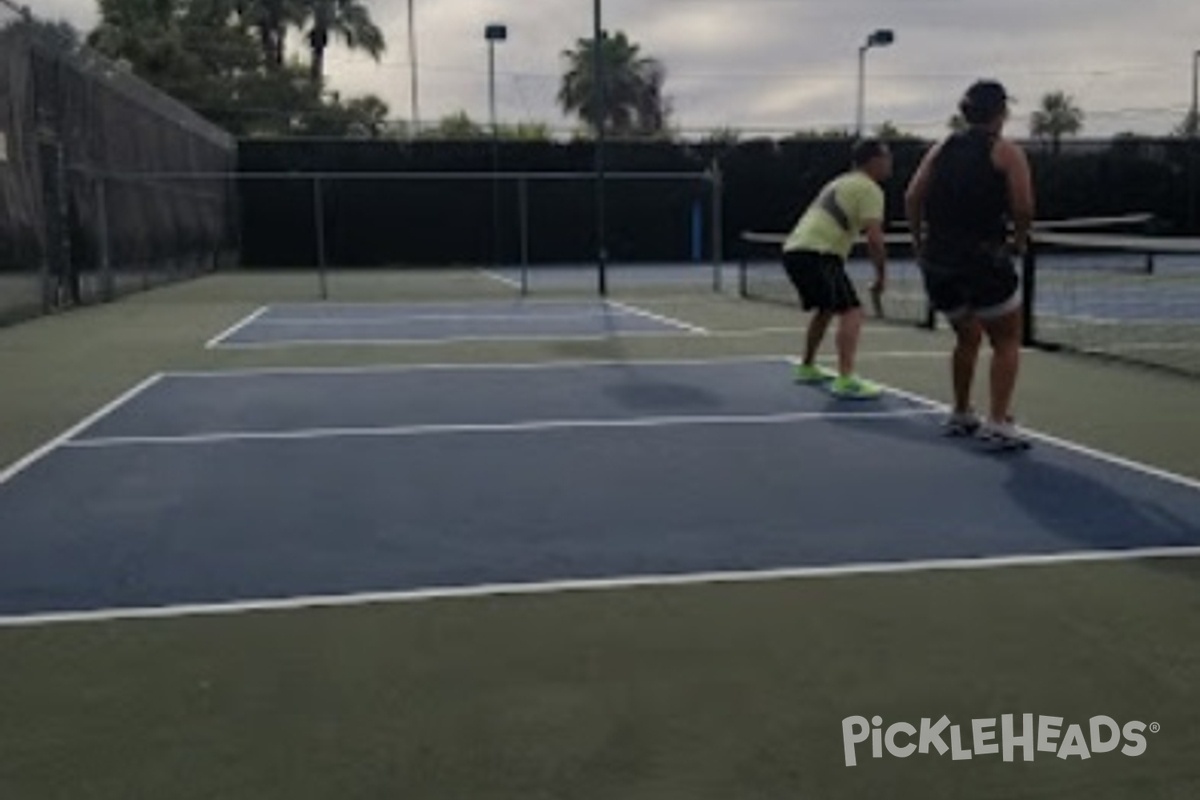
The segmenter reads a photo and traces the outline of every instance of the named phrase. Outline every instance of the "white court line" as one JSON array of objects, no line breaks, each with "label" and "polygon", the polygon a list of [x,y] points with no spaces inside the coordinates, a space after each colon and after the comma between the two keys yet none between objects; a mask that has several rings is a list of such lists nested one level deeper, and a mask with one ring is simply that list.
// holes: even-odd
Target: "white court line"
[{"label": "white court line", "polygon": [[[713,337],[720,337],[768,335],[791,335],[797,338],[804,338],[807,323],[788,326],[765,326],[753,328],[727,329],[707,329],[707,335]],[[865,338],[891,338],[909,335],[917,329],[915,323],[910,328],[903,325],[864,325],[860,335]]]},{"label": "white court line", "polygon": [[[600,318],[613,315],[605,310],[581,310],[576,312],[546,313],[474,314],[470,313],[454,314],[417,314],[400,313],[390,316],[365,316],[334,318],[330,317],[274,317],[256,320],[257,325],[346,326],[400,324],[410,322],[443,321],[521,321],[540,322],[544,320],[572,320]],[[618,312],[621,316],[645,316],[627,312]]]},{"label": "white court line", "polygon": [[[400,603],[512,595],[538,595],[574,592],[721,584],[744,584],[803,579],[1008,568],[1014,567],[1200,557],[1200,547],[1169,547],[1119,550],[1077,551],[1053,554],[898,562],[845,564],[836,566],[751,571],[696,573],[681,575],[652,575],[590,580],[575,580],[426,589],[406,591],[243,601],[217,604],[97,610],[24,615],[0,616],[0,627],[36,626],[63,623],[147,619],[167,619],[204,615],[228,615],[262,611],[278,611],[328,607],[357,607],[371,604]],[[1200,488],[1199,482],[1040,433],[1030,434],[1062,448],[1194,488]],[[154,375],[68,431],[38,453],[43,455],[164,376]],[[530,369],[596,366],[599,362],[560,362],[550,364],[464,365],[471,369]],[[943,413],[946,406],[923,396],[889,387],[890,392]],[[463,365],[368,366],[367,370],[460,369]],[[179,376],[207,378],[229,377],[231,373],[175,373]],[[731,358],[731,362],[786,361],[786,357]],[[665,361],[658,364],[704,366],[713,363],[705,361]],[[23,467],[16,464],[0,476],[0,484]],[[360,371],[365,368],[315,368],[320,372]],[[256,370],[242,374],[276,373],[281,370]],[[312,369],[282,371],[308,375]],[[41,456],[31,453],[24,465]]]},{"label": "white court line", "polygon": [[654,313],[636,306],[614,301],[609,301],[609,306],[632,315],[641,316],[657,322],[682,329],[699,335],[708,335],[709,331],[704,328],[667,316]]},{"label": "white court line", "polygon": [[352,346],[382,347],[395,346],[435,346],[459,343],[546,342],[595,342],[644,337],[675,337],[683,335],[694,336],[692,332],[653,330],[649,331],[631,330],[591,335],[567,335],[539,334],[499,336],[488,335],[461,336],[421,339],[280,339],[270,341],[221,343],[215,349],[238,350],[255,350],[286,349],[307,347]]},{"label": "white court line", "polygon": [[911,359],[949,359],[948,354],[943,351],[921,350],[911,351],[883,351],[865,352],[861,351],[856,354],[856,358],[860,361],[876,359],[894,359],[898,360]]},{"label": "white court line", "polygon": [[222,345],[224,339],[231,337],[244,328],[257,321],[261,316],[269,311],[269,306],[263,305],[256,310],[224,331],[215,336],[205,344],[205,349],[213,349]]},{"label": "white court line", "polygon": [[485,269],[479,269],[478,272],[485,277],[513,288],[521,288],[520,282],[493,271]]},{"label": "white court line", "polygon": [[[788,327],[780,326],[765,327],[742,329],[708,329],[705,334],[708,338],[723,339],[752,338],[762,336],[788,336],[801,341],[805,334],[804,328],[797,326]],[[896,338],[909,335],[910,331],[902,327],[868,328],[864,327],[861,333],[863,338],[879,339],[884,338]],[[870,355],[872,351],[860,349],[859,356]]]},{"label": "white court line", "polygon": [[759,415],[716,415],[672,416],[617,419],[539,420],[499,423],[471,423],[301,429],[281,431],[232,431],[166,436],[122,436],[85,438],[62,443],[62,447],[73,449],[108,449],[121,447],[163,445],[171,446],[273,441],[306,441],[342,438],[392,438],[485,433],[534,433],[581,430],[652,428],[695,426],[766,425],[835,419],[874,420],[927,416],[938,412],[927,409],[905,409],[889,411],[829,412],[793,412]]},{"label": "white court line", "polygon": [[678,574],[655,574],[604,579],[586,579],[418,589],[406,591],[307,596],[207,604],[101,609],[82,611],[0,616],[0,628],[34,627],[55,624],[144,620],[166,620],[199,616],[227,616],[258,612],[291,611],[325,608],[349,608],[383,604],[408,604],[443,600],[542,595],[701,586],[748,585],[782,581],[990,570],[1092,563],[1123,562],[1200,557],[1200,547],[1165,547],[1102,551],[1069,551],[1064,553],[896,562],[867,562],[834,566]]},{"label": "white court line", "polygon": [[380,374],[431,371],[462,371],[479,372],[525,370],[529,371],[546,370],[606,368],[649,367],[680,367],[703,368],[726,365],[757,364],[786,366],[793,357],[781,355],[735,356],[712,359],[648,359],[635,361],[615,359],[577,360],[559,360],[499,363],[452,363],[381,364],[354,366],[272,367],[245,368],[215,371],[177,371],[164,373],[167,377],[205,380],[265,376],[286,376]]},{"label": "white court line", "polygon": [[[1019,430],[1030,438],[1039,440],[1065,450],[1132,471],[1192,489],[1200,490],[1200,480],[1161,469],[1130,459],[1112,454],[1042,432],[1018,425]],[[950,409],[949,405],[912,393],[886,386],[887,391],[895,395],[926,406],[940,413],[948,413]],[[1001,458],[1022,458],[1018,452],[1014,454],[996,454]]]},{"label": "white court line", "polygon": [[17,475],[54,451],[67,445],[68,441],[78,434],[152,386],[164,377],[163,373],[156,373],[140,382],[110,402],[78,422],[51,440],[7,467],[0,474],[0,487]]},{"label": "white court line", "polygon": [[470,311],[480,308],[495,307],[504,308],[523,307],[593,307],[602,305],[602,301],[584,298],[576,299],[557,297],[535,297],[523,298],[501,297],[481,297],[473,299],[447,300],[428,299],[422,300],[347,301],[326,300],[306,302],[284,302],[271,305],[270,310],[285,313],[297,309],[350,310],[369,309],[425,309],[434,308],[443,309],[452,308]]},{"label": "white court line", "polygon": [[1200,349],[1200,343],[1172,342],[1168,343],[1146,342],[1135,342],[1126,344],[1115,343],[1099,347],[1092,346],[1086,349],[1092,352],[1102,354],[1106,352],[1113,352],[1120,353],[1127,352],[1158,351],[1171,351],[1186,352]]}]

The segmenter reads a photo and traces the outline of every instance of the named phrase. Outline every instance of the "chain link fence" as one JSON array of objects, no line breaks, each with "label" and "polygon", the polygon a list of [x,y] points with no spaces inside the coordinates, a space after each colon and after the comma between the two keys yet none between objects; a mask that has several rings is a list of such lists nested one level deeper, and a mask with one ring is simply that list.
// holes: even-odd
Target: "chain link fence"
[{"label": "chain link fence", "polygon": [[143,176],[165,172],[179,174],[228,174],[236,168],[236,141],[227,133],[74,39],[61,27],[38,20],[28,10],[0,1],[0,322],[78,304],[108,300],[122,293],[200,274],[237,257],[236,187],[226,178],[167,182]]}]

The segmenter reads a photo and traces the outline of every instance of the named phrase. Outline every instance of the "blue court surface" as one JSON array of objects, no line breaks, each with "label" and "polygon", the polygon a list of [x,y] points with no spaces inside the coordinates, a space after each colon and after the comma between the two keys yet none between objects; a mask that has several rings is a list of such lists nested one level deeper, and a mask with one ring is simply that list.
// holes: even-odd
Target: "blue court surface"
[{"label": "blue court surface", "polygon": [[209,347],[236,348],[273,347],[310,344],[378,344],[554,338],[559,339],[592,339],[636,335],[704,333],[700,328],[623,303],[594,301],[505,300],[440,303],[352,304],[326,303],[278,305],[261,308],[209,342]]},{"label": "blue court surface", "polygon": [[[613,289],[645,289],[660,287],[676,290],[689,288],[711,290],[714,284],[725,287],[736,286],[737,264],[725,264],[717,267],[711,261],[624,264],[607,264],[605,268],[605,282]],[[599,282],[599,266],[595,264],[549,264],[539,263],[522,268],[518,265],[508,265],[485,270],[484,274],[494,280],[515,288],[524,286],[532,291],[564,289],[593,289]]]},{"label": "blue court surface", "polygon": [[1015,563],[1023,559],[1195,554],[1200,543],[1200,484],[1042,437],[1028,453],[999,455],[938,435],[942,410],[919,398],[893,392],[876,401],[837,401],[820,388],[796,386],[785,359],[752,360],[310,370],[175,374],[154,377],[0,477],[0,621],[11,624],[58,615],[110,615],[197,606],[237,609],[255,604],[358,601],[500,587],[679,580],[853,572],[877,567],[925,568],[946,562]]},{"label": "blue court surface", "polygon": [[1146,255],[1134,252],[1049,253],[1038,255],[1038,279],[1034,313],[1042,317],[1054,317],[1086,323],[1191,323],[1200,319],[1200,263],[1198,255],[1159,255],[1155,257],[1153,271],[1146,272]]}]

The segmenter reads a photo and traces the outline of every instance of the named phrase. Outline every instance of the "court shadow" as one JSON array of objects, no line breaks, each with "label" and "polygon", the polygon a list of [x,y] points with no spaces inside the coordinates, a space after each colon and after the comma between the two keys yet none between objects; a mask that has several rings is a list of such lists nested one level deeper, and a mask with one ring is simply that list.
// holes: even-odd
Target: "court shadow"
[{"label": "court shadow", "polygon": [[[909,454],[897,465],[897,469],[918,469],[921,458],[936,458],[939,449],[960,459],[964,456],[1002,467],[995,485],[969,487],[971,491],[1001,491],[1007,494],[1017,511],[1057,539],[1078,543],[1067,549],[1112,551],[1200,546],[1200,491],[1190,489],[1140,471],[1039,440],[1028,452],[996,453],[987,451],[975,440],[942,436],[939,416],[905,418],[897,421],[856,421],[852,415],[830,418],[833,425],[853,426],[858,435],[904,443],[903,449],[893,452]],[[846,403],[833,402],[826,407],[830,411],[846,411]],[[1199,568],[1181,570],[1194,577],[1200,577]],[[1165,565],[1176,559],[1160,559],[1156,564]],[[889,452],[886,444],[880,442],[881,452]]]},{"label": "court shadow", "polygon": [[[1080,454],[1067,456],[1078,463],[1068,467],[1029,454],[1003,455],[985,454],[986,457],[1006,459],[1008,475],[1004,488],[1024,511],[1051,530],[1091,547],[1113,549],[1200,546],[1200,492],[1196,492],[1196,514],[1188,517],[1179,507],[1183,503],[1159,496],[1166,480],[1136,473],[1136,478],[1122,481],[1112,475],[1112,471],[1128,469]],[[1037,443],[1038,448],[1056,447],[1050,444]],[[1093,473],[1098,471],[1109,472],[1108,478]]]},{"label": "court shadow", "polygon": [[714,393],[689,385],[669,382],[648,377],[645,373],[635,373],[627,375],[623,383],[608,387],[605,391],[624,407],[641,411],[657,411],[668,410],[676,412],[689,411],[700,409],[711,410],[719,408],[722,404],[720,398]]},{"label": "court shadow", "polygon": [[605,361],[619,378],[603,390],[622,406],[640,412],[656,412],[667,411],[678,413],[700,410],[712,411],[724,405],[721,398],[715,393],[690,384],[664,380],[652,367],[648,369],[631,364],[627,347],[619,329],[613,322],[613,315],[607,313],[601,316],[604,321],[605,338],[591,341],[564,341],[556,343],[555,349],[563,353]]}]

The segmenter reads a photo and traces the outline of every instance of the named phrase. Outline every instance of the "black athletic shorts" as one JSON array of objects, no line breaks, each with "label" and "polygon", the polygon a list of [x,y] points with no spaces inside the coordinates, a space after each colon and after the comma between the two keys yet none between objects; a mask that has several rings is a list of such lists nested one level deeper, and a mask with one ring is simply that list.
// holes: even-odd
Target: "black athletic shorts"
[{"label": "black athletic shorts", "polygon": [[836,255],[802,250],[784,252],[783,257],[784,269],[797,292],[803,309],[841,313],[861,306],[854,286],[846,272],[843,259]]},{"label": "black athletic shorts", "polygon": [[985,319],[1000,317],[1020,307],[1021,301],[1020,282],[1011,252],[1006,246],[993,244],[980,244],[965,248],[943,249],[929,248],[920,264],[926,291],[930,304],[952,321],[970,315]]}]

